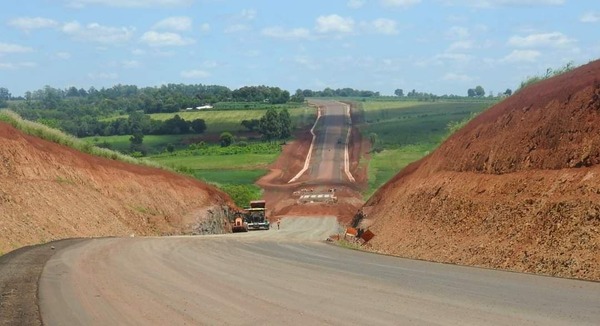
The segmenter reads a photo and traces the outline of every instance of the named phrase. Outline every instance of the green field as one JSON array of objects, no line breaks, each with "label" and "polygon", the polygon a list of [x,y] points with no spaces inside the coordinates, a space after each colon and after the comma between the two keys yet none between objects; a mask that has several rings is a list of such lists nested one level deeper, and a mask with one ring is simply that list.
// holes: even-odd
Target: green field
[{"label": "green field", "polygon": [[[172,118],[178,114],[181,118],[189,121],[197,119],[203,119],[207,127],[205,133],[212,134],[219,134],[225,131],[235,133],[246,130],[241,124],[242,120],[260,119],[267,111],[263,104],[262,109],[234,109],[190,111],[171,113],[162,113],[150,114],[151,119],[163,121]],[[305,106],[291,106],[288,110],[292,119],[292,123],[297,129],[312,124],[316,118],[316,109]],[[118,116],[106,120],[110,121],[119,118],[127,118],[127,116]]]},{"label": "green field", "polygon": [[369,179],[369,187],[364,196],[368,197],[378,188],[390,179],[408,164],[423,157],[435,149],[450,133],[449,124],[467,120],[494,104],[496,101],[473,100],[438,102],[419,102],[383,100],[367,101],[356,103],[358,111],[363,115],[364,121],[359,127],[364,138],[377,140],[374,144],[368,171]]},{"label": "green field", "polygon": [[[201,135],[190,135],[144,135],[143,145],[148,151],[150,153],[157,153],[161,152],[170,144],[174,145],[176,149],[179,149],[187,147],[186,143],[186,139],[191,138],[198,137]],[[130,148],[130,135],[120,135],[116,136],[106,136],[86,137],[82,139],[91,143],[94,145],[105,147],[104,145],[108,144],[109,148],[121,152],[129,152]]]},{"label": "green field", "polygon": [[247,154],[225,155],[195,156],[152,156],[148,158],[151,160],[167,166],[184,166],[196,170],[223,170],[225,174],[229,170],[240,169],[249,170],[264,169],[278,157],[279,153],[275,153],[271,154]]},{"label": "green field", "polygon": [[151,156],[147,158],[162,165],[171,166],[175,168],[183,168],[199,179],[215,185],[229,194],[239,207],[247,206],[250,200],[259,199],[262,195],[261,189],[254,184],[258,179],[268,172],[268,165],[275,161],[281,152],[281,146],[277,143],[252,142],[243,145],[239,144],[226,147],[221,147],[217,145],[204,145],[199,148],[182,150]]},{"label": "green field", "polygon": [[264,169],[250,170],[217,170],[204,169],[202,170],[196,170],[194,174],[196,178],[203,180],[209,183],[217,184],[221,185],[226,184],[246,184],[250,185],[257,181],[261,177],[267,173],[268,171]]}]

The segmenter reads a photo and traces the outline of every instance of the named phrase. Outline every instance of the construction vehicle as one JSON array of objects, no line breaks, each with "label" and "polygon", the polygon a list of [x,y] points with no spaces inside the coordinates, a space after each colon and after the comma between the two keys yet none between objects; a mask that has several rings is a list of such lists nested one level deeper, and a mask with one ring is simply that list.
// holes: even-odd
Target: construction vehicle
[{"label": "construction vehicle", "polygon": [[246,214],[245,214],[241,212],[237,212],[234,217],[234,219],[232,223],[232,231],[233,233],[238,232],[248,232],[248,224],[246,221]]},{"label": "construction vehicle", "polygon": [[263,200],[250,201],[250,207],[246,209],[246,217],[245,221],[247,222],[248,228],[250,230],[258,230],[262,229],[269,230],[271,225],[266,217],[266,202]]}]

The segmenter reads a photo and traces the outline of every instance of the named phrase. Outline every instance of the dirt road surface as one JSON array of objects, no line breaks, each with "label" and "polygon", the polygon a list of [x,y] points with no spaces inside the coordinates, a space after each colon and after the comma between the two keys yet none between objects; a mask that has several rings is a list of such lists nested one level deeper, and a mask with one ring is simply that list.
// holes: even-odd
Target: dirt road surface
[{"label": "dirt road surface", "polygon": [[295,218],[282,220],[281,229],[220,236],[152,238],[117,238],[92,240],[75,244],[58,252],[46,264],[40,282],[40,307],[45,325],[270,325],[344,325],[351,324],[388,325],[408,324],[415,325],[596,325],[600,318],[600,283],[594,283],[407,260],[339,248],[322,242],[323,236],[339,231],[335,218]]}]

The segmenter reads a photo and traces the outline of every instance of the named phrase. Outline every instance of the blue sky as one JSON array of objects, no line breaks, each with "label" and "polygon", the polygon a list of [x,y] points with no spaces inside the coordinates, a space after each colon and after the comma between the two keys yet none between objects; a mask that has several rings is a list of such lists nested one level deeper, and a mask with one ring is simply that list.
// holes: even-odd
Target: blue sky
[{"label": "blue sky", "polygon": [[442,94],[466,94],[467,89],[480,85],[495,93],[516,87],[527,76],[544,73],[548,67],[557,68],[571,61],[578,65],[600,58],[600,1],[566,0],[331,0],[324,1],[142,0],[41,0],[11,1],[0,11],[0,87],[7,87],[15,96],[49,85],[55,87],[109,87],[118,83],[154,86],[166,83],[215,84],[236,88],[247,85],[278,86],[289,90],[351,87],[391,94],[397,88]]}]

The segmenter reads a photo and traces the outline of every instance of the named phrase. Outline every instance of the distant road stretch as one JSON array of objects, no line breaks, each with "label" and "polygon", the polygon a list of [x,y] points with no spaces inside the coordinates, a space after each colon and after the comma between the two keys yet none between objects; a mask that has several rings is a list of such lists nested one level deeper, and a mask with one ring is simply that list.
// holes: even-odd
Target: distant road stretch
[{"label": "distant road stretch", "polygon": [[345,152],[346,148],[349,118],[346,105],[342,103],[334,101],[310,100],[310,103],[318,106],[322,108],[322,115],[315,131],[316,137],[308,172],[312,181],[323,183],[339,183],[348,180],[348,176],[345,173]]},{"label": "distant road stretch", "polygon": [[423,262],[376,255],[336,247],[319,242],[330,234],[338,232],[337,220],[332,217],[283,219],[282,229],[220,236],[101,239],[85,241],[58,251],[47,263],[41,277],[39,290],[41,314],[45,325],[222,325],[226,324],[265,325],[509,325],[598,325],[600,321],[600,283],[585,282]]}]

